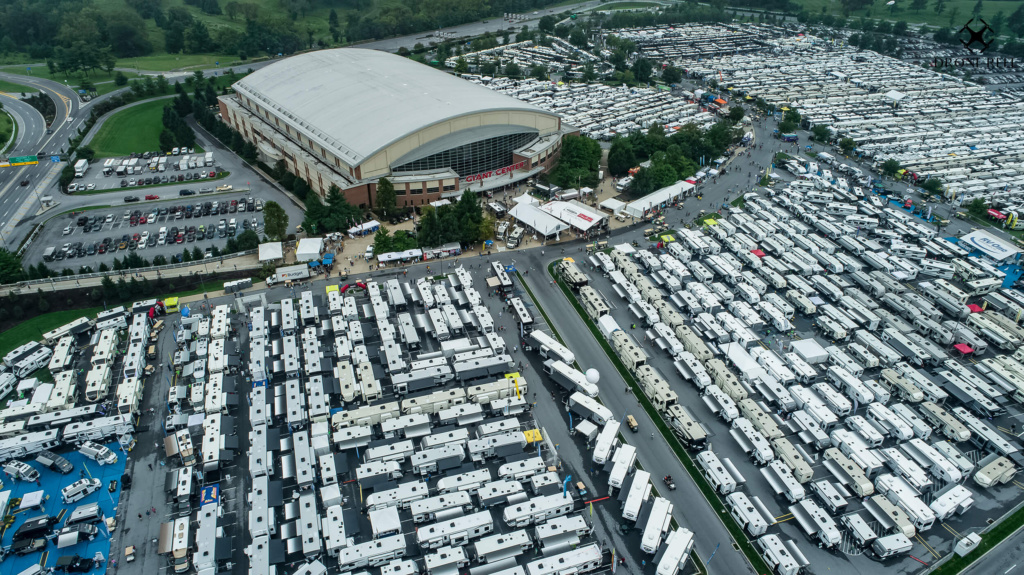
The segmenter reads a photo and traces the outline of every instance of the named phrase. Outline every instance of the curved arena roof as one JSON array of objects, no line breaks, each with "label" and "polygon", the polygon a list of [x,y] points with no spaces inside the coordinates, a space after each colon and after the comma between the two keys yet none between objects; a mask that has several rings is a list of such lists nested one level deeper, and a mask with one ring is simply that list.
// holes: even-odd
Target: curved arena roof
[{"label": "curved arena roof", "polygon": [[382,149],[408,135],[436,123],[471,114],[494,111],[516,111],[554,115],[549,112],[403,57],[375,50],[344,48],[318,51],[291,57],[258,70],[234,84],[235,90],[292,122],[293,126],[350,161],[350,165],[357,165]]}]

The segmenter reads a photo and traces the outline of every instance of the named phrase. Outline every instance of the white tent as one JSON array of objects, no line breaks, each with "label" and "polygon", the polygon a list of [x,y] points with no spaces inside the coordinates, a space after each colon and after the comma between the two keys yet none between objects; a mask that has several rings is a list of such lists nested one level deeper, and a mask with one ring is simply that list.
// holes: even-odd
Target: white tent
[{"label": "white tent", "polygon": [[364,234],[376,231],[380,226],[380,222],[373,220],[353,227],[348,230],[349,235],[364,235]]},{"label": "white tent", "polygon": [[598,214],[589,209],[582,208],[582,204],[578,204],[573,202],[553,201],[542,205],[540,209],[554,216],[563,222],[570,226],[585,232],[589,230],[607,217],[603,214]]},{"label": "white tent", "polygon": [[976,249],[982,251],[986,256],[999,263],[1001,263],[1014,256],[1022,251],[1009,242],[982,230],[977,230],[961,237],[959,243],[962,248],[966,246],[968,250]]},{"label": "white tent", "polygon": [[661,189],[628,204],[625,210],[626,214],[638,218],[642,218],[649,210],[660,207],[661,205],[666,204],[676,198],[683,196],[684,193],[696,186],[684,181],[680,181]]},{"label": "white tent", "polygon": [[599,207],[602,209],[610,211],[612,214],[616,214],[622,211],[627,204],[619,200],[612,198],[600,202]]},{"label": "white tent", "polygon": [[275,261],[283,258],[283,248],[281,242],[271,242],[267,243],[259,244],[259,261],[262,262]]},{"label": "white tent", "polygon": [[323,239],[319,238],[306,238],[299,241],[296,251],[296,261],[301,262],[311,261],[319,259],[323,246]]},{"label": "white tent", "polygon": [[557,218],[545,212],[535,205],[528,203],[522,203],[512,208],[510,213],[515,219],[545,237],[555,235],[568,228],[568,225]]},{"label": "white tent", "polygon": [[513,198],[512,200],[515,204],[519,205],[524,204],[537,205],[541,202],[538,199],[526,193],[525,193]]}]

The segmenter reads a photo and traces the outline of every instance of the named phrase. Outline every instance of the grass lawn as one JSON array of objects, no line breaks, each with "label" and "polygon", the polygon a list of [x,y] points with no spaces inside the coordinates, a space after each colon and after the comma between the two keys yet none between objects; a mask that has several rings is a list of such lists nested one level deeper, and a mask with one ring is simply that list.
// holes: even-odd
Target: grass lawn
[{"label": "grass lawn", "polygon": [[[220,62],[220,67],[226,67],[239,60],[237,55],[217,54],[169,54],[164,53],[118,61],[118,66],[126,68],[136,68],[140,70],[167,71],[189,68],[206,68],[215,66],[216,62]],[[241,61],[238,65],[245,65]]]},{"label": "grass lawn", "polygon": [[10,115],[4,111],[0,110],[0,154],[6,152],[8,138],[11,139],[12,146],[16,138],[12,138],[12,132],[16,137],[16,125]]},{"label": "grass lawn", "polygon": [[37,87],[8,82],[0,79],[0,91],[13,94],[30,93],[38,92]]},{"label": "grass lawn", "polygon": [[[0,339],[0,355],[5,355],[19,346],[34,340],[41,340],[43,334],[68,323],[80,317],[94,317],[98,312],[103,310],[102,306],[84,309],[53,312],[35,316],[5,331]],[[26,314],[31,314],[35,310],[26,310]]]},{"label": "grass lawn", "polygon": [[106,120],[89,144],[95,150],[97,158],[123,156],[136,152],[159,150],[159,135],[163,128],[162,121],[163,108],[171,103],[171,99],[162,99],[133,106],[115,113]]},{"label": "grass lawn", "polygon": [[[63,74],[51,75],[48,69],[45,65],[31,67],[31,72],[27,71],[25,64],[15,66],[7,66],[0,68],[0,72],[53,80],[57,82],[66,82],[70,86],[77,86],[78,80],[78,76],[64,76]],[[114,79],[115,72],[108,73],[103,70],[96,70],[88,75],[88,79],[94,83]],[[129,73],[125,74],[132,77]]]},{"label": "grass lawn", "polygon": [[[917,12],[910,10],[897,10],[893,13],[889,7],[882,4],[873,6],[869,9],[855,11],[850,14],[850,18],[857,19],[864,17],[894,21],[903,20],[911,24],[924,23],[933,26],[951,26],[950,17],[955,7],[959,10],[952,25],[958,29],[971,19],[976,0],[946,0],[944,12],[940,15],[935,13],[931,1],[928,5],[928,9]],[[842,14],[842,8],[839,0],[795,0],[795,4],[799,5],[812,14],[821,14],[823,10],[836,15]],[[1016,4],[1000,2],[984,2],[980,16],[990,22],[997,13],[1001,11],[1008,17],[1016,8]],[[893,6],[900,6],[900,2]]]}]

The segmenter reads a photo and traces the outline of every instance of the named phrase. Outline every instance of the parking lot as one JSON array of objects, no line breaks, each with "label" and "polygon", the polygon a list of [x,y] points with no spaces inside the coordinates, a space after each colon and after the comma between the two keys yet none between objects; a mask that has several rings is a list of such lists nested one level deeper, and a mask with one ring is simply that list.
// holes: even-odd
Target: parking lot
[{"label": "parking lot", "polygon": [[[131,202],[120,206],[71,214],[52,220],[26,252],[26,261],[43,261],[50,248],[54,248],[47,265],[53,269],[91,267],[96,271],[100,263],[111,264],[114,258],[120,259],[132,252],[151,261],[156,255],[163,255],[170,263],[186,249],[210,253],[215,245],[222,249],[229,239],[251,228],[263,237],[262,198],[250,192],[233,190],[228,192],[179,196],[174,201],[166,201],[163,196],[151,195],[149,201]],[[288,214],[291,227],[301,222],[302,214],[292,203],[286,201],[281,204]],[[165,230],[164,241],[160,240],[161,230]]]}]

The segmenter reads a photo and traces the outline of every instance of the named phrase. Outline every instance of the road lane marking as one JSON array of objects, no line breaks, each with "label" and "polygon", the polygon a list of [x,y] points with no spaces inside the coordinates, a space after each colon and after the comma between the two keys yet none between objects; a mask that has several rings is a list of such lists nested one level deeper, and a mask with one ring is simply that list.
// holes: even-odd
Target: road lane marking
[{"label": "road lane marking", "polygon": [[1004,570],[1004,575],[1008,573],[1014,569],[1017,565],[1015,564],[1009,568],[1005,571]]}]

